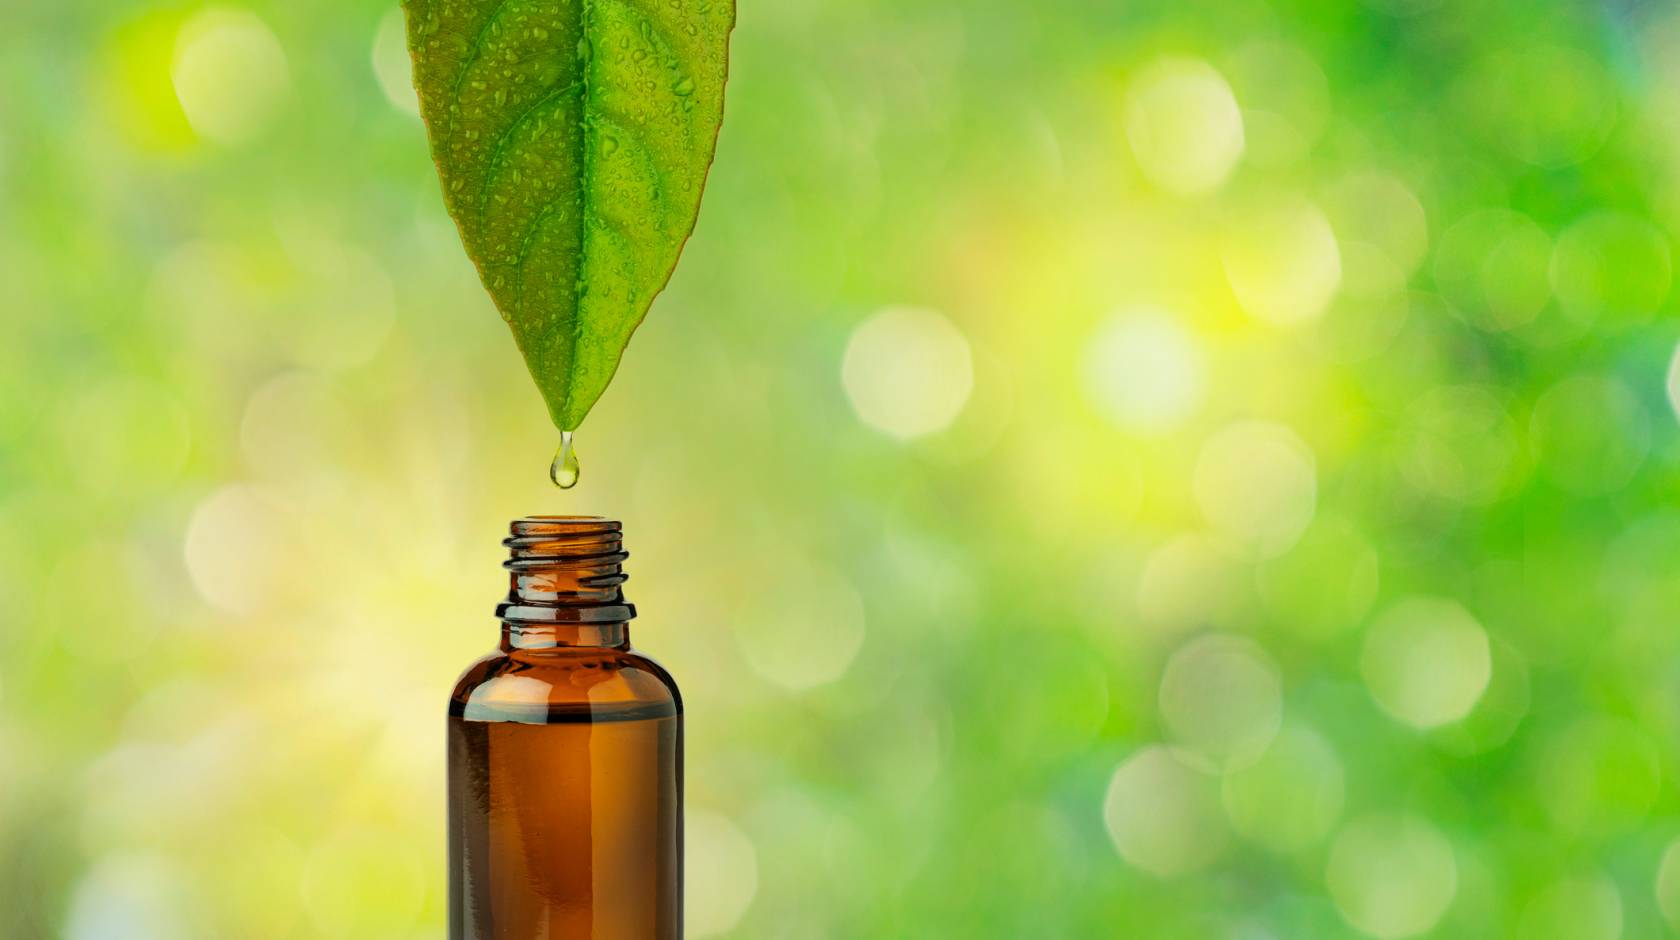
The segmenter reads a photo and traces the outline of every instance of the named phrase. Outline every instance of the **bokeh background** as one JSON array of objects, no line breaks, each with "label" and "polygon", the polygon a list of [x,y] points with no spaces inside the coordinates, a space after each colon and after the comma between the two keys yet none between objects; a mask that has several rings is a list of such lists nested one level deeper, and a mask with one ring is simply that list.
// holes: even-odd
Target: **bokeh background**
[{"label": "bokeh background", "polygon": [[506,521],[531,512],[594,512],[626,521],[636,642],[677,674],[687,695],[690,937],[1509,938],[1571,940],[1660,937],[1680,929],[1680,542],[1672,230],[1680,221],[1680,11],[1669,1],[925,0],[742,0],[725,129],[697,234],[580,437],[583,485],[561,494],[545,478],[556,436],[444,213],[414,107],[395,4],[368,0],[247,0],[209,5],[118,0],[7,0],[0,19],[0,930],[5,938],[439,938],[444,916],[442,733],[445,697],[458,670],[494,643]]}]

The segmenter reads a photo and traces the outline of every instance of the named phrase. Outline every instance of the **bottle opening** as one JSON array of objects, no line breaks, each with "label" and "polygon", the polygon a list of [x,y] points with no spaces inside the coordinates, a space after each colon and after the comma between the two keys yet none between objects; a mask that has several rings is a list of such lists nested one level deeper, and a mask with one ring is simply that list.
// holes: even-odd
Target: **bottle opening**
[{"label": "bottle opening", "polygon": [[503,566],[511,572],[509,596],[496,610],[502,620],[515,623],[577,622],[582,623],[623,622],[635,617],[634,606],[624,601],[621,586],[627,578],[621,567],[628,554],[622,550],[622,523],[599,516],[565,515],[537,515],[515,520],[510,524],[510,535],[503,542],[511,554]]}]

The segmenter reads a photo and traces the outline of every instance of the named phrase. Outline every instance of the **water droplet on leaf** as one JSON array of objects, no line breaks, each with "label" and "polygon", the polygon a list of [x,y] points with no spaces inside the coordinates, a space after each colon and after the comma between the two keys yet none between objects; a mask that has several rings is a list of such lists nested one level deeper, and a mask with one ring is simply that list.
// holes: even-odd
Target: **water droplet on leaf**
[{"label": "water droplet on leaf", "polygon": [[573,441],[573,431],[563,431],[561,444],[551,464],[550,476],[553,483],[563,489],[570,489],[578,483],[580,476],[580,465]]}]

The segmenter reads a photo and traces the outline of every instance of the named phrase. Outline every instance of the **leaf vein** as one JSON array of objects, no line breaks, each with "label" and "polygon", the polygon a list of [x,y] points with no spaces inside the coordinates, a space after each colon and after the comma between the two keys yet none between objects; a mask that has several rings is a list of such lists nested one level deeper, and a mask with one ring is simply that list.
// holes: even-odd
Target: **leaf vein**
[{"label": "leaf vein", "polygon": [[638,6],[626,0],[608,0],[627,12],[647,29],[650,38],[654,40],[668,60],[677,58],[669,31],[664,24],[651,18]]},{"label": "leaf vein", "polygon": [[642,159],[644,164],[655,178],[658,185],[656,191],[658,204],[662,207],[669,207],[670,178],[667,170],[658,162],[654,149],[648,146],[645,129],[634,125],[605,106],[597,108],[595,119],[608,125],[620,133],[637,141],[635,151]]},{"label": "leaf vein", "polygon": [[[452,84],[451,100],[458,105],[460,100],[460,91],[471,68],[477,61],[492,29],[498,19],[517,0],[496,0],[496,4],[491,9],[477,32],[472,45],[465,56]],[[451,136],[454,130],[452,121]]]},{"label": "leaf vein", "polygon": [[[684,58],[677,53],[668,28],[661,22],[652,18],[638,6],[626,0],[608,0],[627,12],[645,28],[650,39],[657,45],[659,50],[667,60],[679,60]],[[694,141],[693,129],[687,119],[673,122],[678,125],[687,144],[691,147]]]},{"label": "leaf vein", "polygon": [[484,181],[481,187],[477,210],[479,231],[483,231],[492,189],[499,178],[502,161],[507,145],[522,126],[535,115],[538,110],[576,89],[582,89],[582,79],[565,85],[554,87],[541,95],[503,130],[497,134],[489,160],[486,167]]},{"label": "leaf vein", "polygon": [[546,201],[522,233],[521,244],[514,263],[522,278],[526,260],[543,225],[556,208],[567,201],[575,199],[579,194],[574,190],[556,196]]}]

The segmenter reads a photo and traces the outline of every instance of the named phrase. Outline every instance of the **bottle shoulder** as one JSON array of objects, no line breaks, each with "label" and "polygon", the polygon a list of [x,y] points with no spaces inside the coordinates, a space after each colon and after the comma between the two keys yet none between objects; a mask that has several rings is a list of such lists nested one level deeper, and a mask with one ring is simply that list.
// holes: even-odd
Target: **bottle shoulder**
[{"label": "bottle shoulder", "polygon": [[561,647],[536,650],[497,650],[479,659],[463,672],[455,686],[449,705],[450,715],[475,720],[545,723],[583,720],[594,721],[675,716],[682,713],[681,695],[673,678],[657,661],[633,649]]}]

